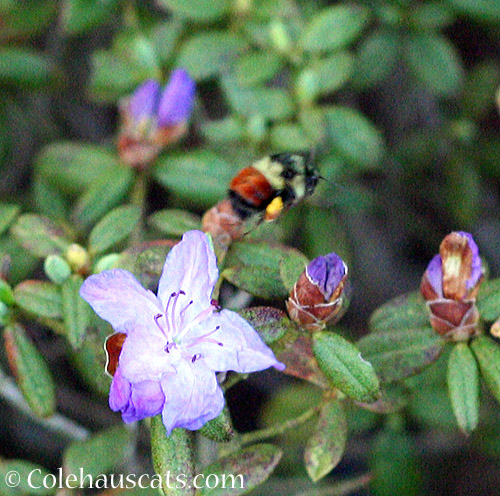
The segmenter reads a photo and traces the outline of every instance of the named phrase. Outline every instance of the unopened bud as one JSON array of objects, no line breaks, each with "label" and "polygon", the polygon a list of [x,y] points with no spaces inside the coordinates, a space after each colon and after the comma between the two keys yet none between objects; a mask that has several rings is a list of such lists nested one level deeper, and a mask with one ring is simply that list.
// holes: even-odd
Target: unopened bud
[{"label": "unopened bud", "polygon": [[431,324],[435,331],[448,340],[457,341],[468,339],[478,333],[479,314],[475,304],[476,296],[483,277],[478,247],[469,233],[461,232],[453,232],[444,238],[440,246],[440,253],[431,260],[421,282],[421,293],[426,300],[430,313]]},{"label": "unopened bud", "polygon": [[69,246],[65,254],[65,257],[69,265],[73,271],[79,273],[83,275],[89,272],[90,261],[89,256],[87,251],[80,245],[75,243]]},{"label": "unopened bud", "polygon": [[49,255],[44,262],[44,270],[47,276],[50,280],[56,284],[62,284],[71,274],[71,267],[65,259],[59,255]]},{"label": "unopened bud", "polygon": [[94,266],[93,271],[94,274],[97,274],[105,270],[109,270],[115,268],[114,265],[120,257],[120,255],[116,253],[113,253],[106,255],[99,259]]},{"label": "unopened bud", "polygon": [[232,242],[242,238],[244,234],[244,221],[235,212],[230,199],[225,199],[209,210],[204,215],[202,219],[202,230],[211,235],[215,245],[219,247],[228,247]]},{"label": "unopened bud", "polygon": [[278,52],[283,53],[288,53],[291,48],[291,41],[285,25],[282,21],[276,20],[271,23],[270,28],[270,37],[274,46]]},{"label": "unopened bud", "polygon": [[347,292],[347,280],[348,270],[346,265],[336,253],[318,257],[311,261],[294,285],[287,303],[287,309],[291,319],[303,328],[312,331],[320,331],[329,323],[333,323],[339,320],[347,308],[348,301]]}]

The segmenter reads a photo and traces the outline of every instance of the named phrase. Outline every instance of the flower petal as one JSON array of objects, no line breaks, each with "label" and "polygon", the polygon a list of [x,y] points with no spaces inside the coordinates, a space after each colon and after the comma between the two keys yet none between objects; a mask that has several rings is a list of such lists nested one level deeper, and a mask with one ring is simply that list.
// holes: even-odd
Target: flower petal
[{"label": "flower petal", "polygon": [[179,313],[192,299],[193,303],[185,311],[183,327],[202,311],[210,307],[211,294],[218,277],[218,271],[215,254],[208,242],[206,234],[200,231],[193,230],[185,233],[180,242],[171,249],[167,256],[159,282],[158,297],[164,309],[167,305],[169,298],[173,292],[177,293],[181,290],[186,293],[185,300],[178,302],[178,309]]},{"label": "flower petal", "polygon": [[109,400],[109,404],[110,408],[114,411],[121,411],[126,408],[130,400],[131,386],[129,382],[123,378],[119,367],[114,374],[110,389]]},{"label": "flower petal", "polygon": [[183,360],[179,365],[176,375],[165,378],[161,381],[166,400],[162,414],[163,422],[169,435],[174,428],[179,427],[194,430],[201,428],[205,423],[219,415],[224,407],[224,396],[217,382],[215,373],[200,362],[191,363],[190,361]]},{"label": "flower petal", "polygon": [[159,127],[164,127],[176,125],[187,120],[191,113],[194,101],[195,87],[195,83],[185,69],[175,69],[172,73],[169,81],[162,94],[159,105],[158,112],[158,123]]},{"label": "flower petal", "polygon": [[[199,325],[191,330],[188,337],[189,341],[182,347],[195,355],[200,355],[199,361],[205,363],[207,367],[218,372],[231,370],[242,373],[248,373],[266,369],[272,366],[281,371],[286,367],[276,359],[272,351],[263,341],[250,324],[235,312],[228,310],[223,310],[219,313],[214,313]],[[206,339],[202,337],[219,327],[217,331],[210,334]]]},{"label": "flower petal", "polygon": [[471,263],[471,275],[467,281],[466,286],[467,290],[469,290],[474,287],[475,287],[482,275],[482,264],[481,259],[479,255],[479,249],[473,238],[473,237],[470,233],[459,231],[458,234],[467,238],[469,248],[471,251],[472,258]]},{"label": "flower petal", "polygon": [[443,295],[442,280],[443,276],[441,256],[439,254],[434,256],[428,265],[427,270],[427,277],[429,282],[436,294],[442,297]]},{"label": "flower petal", "polygon": [[101,272],[86,279],[80,290],[80,296],[88,302],[99,316],[110,323],[116,332],[122,332],[127,333],[139,324],[153,319],[154,315],[161,312],[161,308],[157,299],[153,293],[143,288],[130,272],[120,269],[114,269]]},{"label": "flower petal", "polygon": [[138,87],[130,99],[128,109],[133,119],[139,121],[144,118],[146,119],[155,117],[158,108],[160,96],[160,85],[157,81],[150,79]]}]

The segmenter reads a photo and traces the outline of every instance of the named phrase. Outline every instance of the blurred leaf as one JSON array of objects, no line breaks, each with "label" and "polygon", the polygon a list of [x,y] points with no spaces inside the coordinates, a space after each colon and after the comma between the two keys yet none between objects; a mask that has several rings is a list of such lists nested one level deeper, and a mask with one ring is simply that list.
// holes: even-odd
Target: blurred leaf
[{"label": "blurred leaf", "polygon": [[[156,180],[170,191],[178,198],[183,200],[191,206],[197,206],[206,208],[213,205],[222,199],[226,197],[230,181],[236,172],[233,166],[221,157],[208,150],[198,150],[182,154],[171,154],[159,159],[153,173]],[[197,178],[196,182],[192,178]]]},{"label": "blurred leaf", "polygon": [[16,218],[20,211],[20,207],[14,204],[0,203],[0,235],[2,235],[9,227],[15,218]]},{"label": "blurred leaf", "polygon": [[14,324],[6,327],[4,331],[5,346],[10,367],[15,377],[21,391],[28,404],[36,415],[42,417],[47,417],[52,415],[56,409],[55,386],[50,371],[44,359],[37,349],[31,342],[27,336],[24,329],[18,324]]},{"label": "blurred leaf", "polygon": [[252,307],[243,309],[237,311],[241,316],[251,324],[253,328],[257,331],[264,342],[269,345],[281,339],[287,332],[296,330],[296,327],[283,311],[272,307],[263,307]]},{"label": "blurred leaf", "polygon": [[87,302],[80,297],[79,292],[81,286],[83,282],[83,278],[77,275],[73,275],[64,282],[61,287],[63,318],[67,333],[66,337],[73,348],[78,349],[82,344],[88,328],[90,324],[91,313],[91,309]]},{"label": "blurred leaf", "polygon": [[65,222],[68,216],[69,207],[67,199],[56,187],[51,184],[43,177],[39,174],[35,174],[32,189],[36,211],[42,215],[59,222]]},{"label": "blurred leaf", "polygon": [[362,338],[357,344],[362,353],[364,358],[372,364],[382,382],[394,382],[418,373],[430,364],[437,360],[443,350],[445,342],[429,327],[419,328],[395,329],[375,332]]},{"label": "blurred leaf", "polygon": [[353,78],[353,84],[364,88],[368,88],[383,82],[386,77],[390,74],[396,65],[400,48],[400,36],[396,33],[384,30],[376,30],[361,41],[358,50],[358,57],[355,69],[355,74]]},{"label": "blurred leaf", "polygon": [[333,386],[339,389],[350,398],[363,402],[375,402],[379,394],[379,382],[372,365],[363,358],[357,347],[340,336],[330,332],[316,332],[313,337],[313,351],[320,367],[330,381]]},{"label": "blurred leaf", "polygon": [[[226,484],[226,488],[221,487],[209,488],[208,484],[198,491],[200,496],[233,496],[246,494],[265,481],[272,474],[282,455],[282,451],[278,448],[269,444],[259,444],[244,449],[222,458],[215,463],[204,468],[202,472],[204,479],[210,476],[217,475],[219,482],[223,480],[222,476],[226,474],[226,483],[228,475],[234,475],[235,479],[234,488],[230,488],[233,484]],[[243,483],[243,488],[239,485]]]},{"label": "blurred leaf", "polygon": [[93,435],[90,439],[71,443],[65,450],[63,458],[63,472],[66,478],[69,474],[74,474],[78,478],[81,470],[86,475],[91,476],[82,479],[82,483],[85,485],[89,484],[91,480],[95,480],[98,475],[107,473],[114,469],[124,461],[130,450],[130,445],[132,441],[132,432],[123,425],[117,425]]},{"label": "blurred leaf", "polygon": [[315,76],[318,94],[322,95],[333,92],[345,85],[352,75],[354,63],[354,58],[352,54],[346,51],[339,51],[325,58],[319,60],[312,66]]},{"label": "blurred leaf", "polygon": [[57,14],[58,6],[53,0],[22,2],[12,0],[12,6],[6,12],[2,12],[2,28],[0,31],[0,40],[7,40],[11,38],[20,38],[26,36],[34,36],[43,31],[54,19]]},{"label": "blurred leaf", "polygon": [[[49,488],[47,482],[51,480],[50,473],[43,467],[25,460],[16,459],[0,460],[0,494],[3,496],[40,496],[51,495],[56,492],[56,487]],[[6,483],[8,474],[14,472],[19,473],[19,485],[16,487],[9,487]],[[48,479],[44,479],[48,476]]]},{"label": "blurred leaf", "polygon": [[235,73],[239,84],[243,86],[251,86],[263,83],[274,77],[284,67],[284,62],[277,54],[272,52],[261,51],[244,54],[238,58],[236,62]]},{"label": "blurred leaf", "polygon": [[65,236],[66,234],[64,230],[49,219],[35,214],[24,214],[19,217],[11,228],[11,233],[24,248],[37,257],[45,257],[52,254],[63,254],[71,243]]},{"label": "blurred leaf", "polygon": [[364,28],[368,21],[368,11],[364,8],[352,5],[336,5],[321,10],[312,18],[306,26],[299,44],[304,50],[315,52],[333,50],[347,45],[356,39]]},{"label": "blurred leaf", "polygon": [[259,242],[239,242],[232,245],[226,257],[223,274],[226,279],[237,287],[262,298],[275,298],[287,296],[288,291],[284,286],[280,276],[280,263],[284,258],[295,259],[294,263],[306,265],[308,261],[306,257],[297,250],[280,245],[272,246],[267,243]]},{"label": "blurred leaf", "polygon": [[159,4],[170,10],[175,14],[184,17],[197,21],[211,21],[221,17],[227,13],[230,7],[230,0],[191,0],[188,4],[183,0],[158,0]]},{"label": "blurred leaf", "polygon": [[500,10],[498,7],[498,2],[495,0],[446,0],[461,13],[467,14],[482,21],[491,22],[496,22],[500,21]]},{"label": "blurred leaf", "polygon": [[202,132],[206,139],[215,143],[225,143],[239,141],[242,139],[245,130],[240,120],[232,116],[229,116],[223,119],[205,122],[202,126]]},{"label": "blurred leaf", "polygon": [[151,454],[154,467],[156,474],[161,475],[162,481],[169,480],[172,476],[176,481],[179,476],[187,483],[187,487],[181,488],[173,484],[171,488],[163,486],[162,491],[165,496],[181,496],[194,495],[194,489],[192,486],[192,481],[195,474],[195,469],[193,457],[193,433],[187,430],[180,428],[176,428],[168,435],[162,421],[161,415],[157,415],[151,418]]},{"label": "blurred leaf", "polygon": [[267,120],[282,120],[291,117],[294,112],[293,103],[288,93],[284,90],[279,88],[257,87],[240,87],[234,78],[229,77],[225,77],[222,81],[223,88],[228,101],[234,112],[248,117],[258,115]]},{"label": "blurred leaf", "polygon": [[52,61],[45,56],[37,53],[33,50],[25,48],[5,47],[0,47],[0,84],[11,84],[23,89],[38,88],[51,84],[55,81],[55,67]]},{"label": "blurred leaf", "polygon": [[[180,48],[176,63],[177,66],[185,68],[194,79],[198,81],[211,78],[217,75],[228,71],[232,63],[241,51],[245,48],[246,44],[244,40],[231,33],[221,31],[219,32],[214,31],[212,32],[202,32],[192,36]],[[190,2],[190,9],[193,3]]]},{"label": "blurred leaf", "polygon": [[271,130],[270,137],[271,145],[273,149],[282,150],[287,150],[287,152],[300,151],[311,148],[314,144],[299,124],[291,123],[286,122],[274,125]]},{"label": "blurred leaf", "polygon": [[291,291],[300,276],[305,269],[307,265],[306,260],[301,257],[292,257],[290,258],[286,257],[281,260],[279,265],[281,280],[284,286],[287,291]]},{"label": "blurred leaf", "polygon": [[482,377],[483,377],[489,389],[496,399],[500,402],[500,346],[491,339],[486,336],[481,336],[472,340],[471,347],[476,357],[480,367]]},{"label": "blurred leaf", "polygon": [[500,278],[483,281],[480,287],[476,304],[481,318],[490,321],[497,320],[500,316]]},{"label": "blurred leaf", "polygon": [[157,54],[159,61],[166,62],[176,53],[176,47],[184,27],[184,23],[180,19],[174,18],[166,21],[165,20],[155,26],[151,32],[151,38]]},{"label": "blurred leaf", "polygon": [[460,428],[465,434],[470,434],[477,426],[479,418],[479,394],[480,390],[478,365],[469,347],[466,343],[455,343],[448,362],[448,390],[454,413]]},{"label": "blurred leaf", "polygon": [[0,254],[9,256],[10,264],[8,279],[11,284],[15,284],[29,277],[35,269],[39,262],[34,256],[24,250],[20,244],[12,237],[8,236],[0,237]]},{"label": "blurred leaf", "polygon": [[321,408],[320,415],[316,429],[313,435],[308,441],[305,450],[304,458],[307,472],[312,481],[316,482],[326,476],[340,461],[342,457],[346,446],[347,438],[347,424],[346,417],[342,402],[335,398],[324,403]]},{"label": "blurred leaf", "polygon": [[200,434],[209,439],[218,443],[230,441],[234,436],[234,431],[229,410],[226,405],[219,416],[207,422],[199,431]]},{"label": "blurred leaf", "polygon": [[331,143],[335,150],[353,165],[363,168],[372,169],[376,167],[382,158],[384,151],[384,144],[381,134],[375,126],[362,114],[356,110],[347,107],[335,106],[327,106],[325,111]]},{"label": "blurred leaf", "polygon": [[72,216],[73,221],[85,229],[89,228],[106,214],[110,210],[121,202],[125,197],[132,185],[134,177],[133,169],[117,166],[109,168],[99,174],[96,179],[77,201]]},{"label": "blurred leaf", "polygon": [[38,172],[52,184],[66,192],[74,194],[79,193],[90,186],[95,180],[96,176],[108,170],[118,166],[119,162],[116,152],[103,146],[67,141],[52,143],[43,148],[36,160],[35,166]]},{"label": "blurred leaf", "polygon": [[463,81],[463,68],[459,57],[454,47],[445,37],[434,34],[424,33],[420,33],[408,37],[405,48],[405,54],[406,62],[417,78],[430,92],[438,96],[451,96],[456,94],[461,88]]},{"label": "blurred leaf", "polygon": [[3,276],[2,271],[2,266],[5,262],[4,256],[0,253],[0,301],[6,305],[10,306],[14,305],[15,301],[14,293],[12,288],[5,280],[1,278]]},{"label": "blurred leaf", "polygon": [[444,4],[438,1],[431,1],[429,2],[415,5],[414,8],[409,11],[410,17],[409,21],[414,28],[431,31],[445,28],[454,22],[454,16],[451,10]]},{"label": "blurred leaf", "polygon": [[149,217],[147,221],[149,225],[155,228],[164,234],[180,237],[186,232],[190,230],[201,229],[201,220],[199,217],[184,210],[178,209],[165,209],[156,212]]},{"label": "blurred leaf", "polygon": [[392,496],[396,495],[415,496],[420,496],[422,483],[419,463],[416,454],[416,448],[412,439],[406,433],[389,430],[384,430],[376,437],[370,459],[370,465],[373,476],[370,487],[374,496]]},{"label": "blurred leaf", "polygon": [[474,118],[483,118],[495,106],[495,93],[500,83],[500,69],[496,61],[492,60],[488,60],[477,63],[472,69],[468,71],[462,98],[465,109],[468,115]]},{"label": "blurred leaf", "polygon": [[100,254],[104,252],[129,236],[139,222],[141,217],[141,210],[138,206],[126,205],[114,209],[103,217],[94,227],[90,233],[89,238],[89,250],[94,254]]},{"label": "blurred leaf", "polygon": [[117,0],[100,0],[97,2],[93,0],[64,0],[64,7],[62,10],[62,16],[61,21],[63,29],[67,34],[74,35],[84,33],[108,21],[112,16],[117,6]]},{"label": "blurred leaf", "polygon": [[381,332],[393,330],[401,330],[410,329],[418,327],[425,327],[429,322],[429,313],[424,300],[419,291],[415,291],[410,293],[396,297],[375,310],[370,318],[369,324],[371,332]]},{"label": "blurred leaf", "polygon": [[17,304],[23,309],[31,313],[39,316],[58,319],[62,318],[62,304],[61,293],[59,287],[52,283],[43,281],[28,280],[17,285],[14,290],[14,296]]}]

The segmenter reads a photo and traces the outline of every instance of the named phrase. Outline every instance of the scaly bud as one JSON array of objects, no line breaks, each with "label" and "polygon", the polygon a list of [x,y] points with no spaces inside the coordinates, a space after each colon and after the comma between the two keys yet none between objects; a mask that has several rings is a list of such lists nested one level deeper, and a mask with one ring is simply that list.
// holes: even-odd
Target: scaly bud
[{"label": "scaly bud", "polygon": [[120,105],[120,112],[122,119],[122,127],[118,141],[118,149],[121,159],[130,167],[144,168],[155,159],[164,147],[176,142],[187,132],[187,122],[191,113],[194,101],[195,83],[184,69],[176,69],[172,74],[169,83],[162,89],[159,83],[154,80],[148,80],[138,88],[132,96],[122,101]]},{"label": "scaly bud", "polygon": [[338,321],[347,308],[348,301],[347,292],[347,266],[337,254],[331,253],[325,256],[320,256],[311,261],[294,285],[287,303],[287,309],[291,319],[303,328],[312,331],[320,331],[325,327],[326,323]]},{"label": "scaly bud", "polygon": [[82,275],[86,275],[89,271],[90,265],[90,259],[88,253],[85,248],[78,244],[74,243],[69,246],[66,251],[65,256],[66,260],[73,271],[78,273]]},{"label": "scaly bud", "polygon": [[478,332],[477,325],[480,317],[475,304],[476,296],[483,277],[478,247],[469,233],[463,232],[453,232],[444,238],[440,246],[440,253],[431,260],[421,282],[421,293],[426,300],[430,313],[431,324],[435,331],[447,339],[453,341],[467,340]]},{"label": "scaly bud", "polygon": [[64,258],[59,255],[49,255],[44,262],[44,270],[47,276],[50,280],[56,284],[62,284],[71,274],[71,268],[68,262]]}]

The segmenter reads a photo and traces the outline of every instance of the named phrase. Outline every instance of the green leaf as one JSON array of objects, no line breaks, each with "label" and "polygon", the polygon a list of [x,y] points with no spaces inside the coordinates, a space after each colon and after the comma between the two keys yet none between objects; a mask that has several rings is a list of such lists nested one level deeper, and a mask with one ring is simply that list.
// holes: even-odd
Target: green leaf
[{"label": "green leaf", "polygon": [[264,342],[269,345],[277,341],[290,331],[296,330],[296,327],[283,311],[272,307],[266,307],[253,307],[242,309],[237,312],[252,325]]},{"label": "green leaf", "polygon": [[43,281],[28,280],[21,283],[16,286],[14,290],[15,303],[23,309],[33,314],[43,317],[59,319],[62,318],[62,299],[59,287],[52,283]]},{"label": "green leaf", "polygon": [[87,302],[80,297],[79,292],[81,286],[83,282],[83,278],[78,275],[73,275],[64,282],[61,286],[62,305],[63,313],[63,318],[67,333],[66,336],[72,347],[76,349],[81,346],[85,337],[88,328],[90,324],[91,310]]},{"label": "green leaf", "polygon": [[491,339],[485,336],[481,336],[472,340],[471,345],[472,350],[474,353],[480,366],[481,374],[490,390],[497,400],[500,402],[500,346]]},{"label": "green leaf", "polygon": [[[56,488],[44,487],[44,482],[51,481],[51,474],[44,468],[38,465],[24,460],[14,459],[0,461],[0,493],[3,496],[40,496],[51,495],[56,492]],[[16,487],[9,487],[6,483],[8,474],[15,472],[19,474],[19,485]]]},{"label": "green leaf", "polygon": [[96,176],[109,169],[115,168],[119,163],[116,153],[110,149],[97,145],[72,142],[54,142],[44,148],[36,160],[35,166],[38,172],[53,185],[67,193],[76,194],[89,187],[95,180]]},{"label": "green leaf", "polygon": [[[278,448],[269,444],[259,444],[241,450],[225,457],[203,469],[202,473],[205,481],[208,477],[220,476],[218,478],[222,486],[223,475],[226,475],[226,487],[219,487],[212,488],[207,485],[199,490],[199,496],[237,496],[246,494],[265,481],[272,474],[282,455],[282,451]],[[231,480],[231,476],[234,476],[234,485]]]},{"label": "green leaf", "polygon": [[110,210],[122,201],[130,189],[133,183],[134,173],[132,169],[119,166],[111,167],[100,174],[92,184],[79,199],[72,214],[72,220],[85,229],[90,227]]},{"label": "green leaf", "polygon": [[272,120],[283,120],[291,117],[294,113],[293,101],[285,90],[277,88],[259,87],[242,87],[238,85],[236,79],[228,76],[222,79],[223,88],[229,104],[235,113],[248,117],[258,115],[265,119]]},{"label": "green leaf", "polygon": [[243,86],[251,86],[266,82],[275,76],[283,68],[284,62],[278,55],[272,52],[267,52],[261,51],[242,55],[236,62],[235,73],[239,84]]},{"label": "green leaf", "polygon": [[466,343],[457,343],[454,346],[448,361],[448,391],[455,416],[460,429],[466,434],[470,434],[477,426],[479,418],[479,394],[480,390],[478,365],[474,356],[469,347]]},{"label": "green leaf", "polygon": [[193,480],[195,473],[195,469],[193,455],[193,433],[184,429],[176,428],[168,436],[162,421],[161,414],[151,418],[151,454],[155,471],[161,477],[163,481],[178,477],[182,477],[187,483],[187,487],[183,488],[173,487],[170,488],[163,486],[162,490],[165,496],[181,496],[194,495]]},{"label": "green leaf", "polygon": [[394,330],[403,330],[426,326],[429,322],[429,313],[424,300],[419,291],[415,291],[410,293],[396,297],[375,310],[370,318],[369,325],[371,332],[382,332]]},{"label": "green leaf", "polygon": [[432,93],[438,96],[453,96],[459,91],[463,83],[463,68],[458,55],[454,47],[447,39],[440,35],[425,33],[420,33],[408,37],[405,49],[405,58],[409,68],[423,85]]},{"label": "green leaf", "polygon": [[304,458],[307,472],[312,481],[316,482],[324,477],[337,466],[341,459],[345,450],[347,439],[347,422],[345,413],[342,402],[335,398],[324,403],[321,408],[319,420],[313,435],[308,441],[305,450]]},{"label": "green leaf", "polygon": [[341,51],[319,60],[311,67],[314,72],[318,94],[322,95],[330,93],[339,89],[347,83],[352,75],[354,64],[354,58],[352,54],[346,51]]},{"label": "green leaf", "polygon": [[286,122],[286,123],[275,124],[271,130],[270,139],[273,149],[282,150],[287,150],[287,152],[300,151],[311,148],[314,144],[308,135],[305,133],[300,124]]},{"label": "green leaf", "polygon": [[280,245],[272,246],[263,242],[241,242],[233,244],[225,259],[225,267],[223,274],[228,281],[251,294],[265,298],[287,297],[288,291],[281,280],[280,271],[280,262],[288,257],[290,263],[306,265],[308,261],[306,257],[297,250]]},{"label": "green leaf", "polygon": [[367,88],[372,87],[384,81],[386,77],[390,74],[396,65],[400,48],[400,36],[396,33],[380,30],[375,31],[361,41],[358,50],[358,56],[353,83],[362,88]]},{"label": "green leaf", "polygon": [[24,329],[18,324],[14,324],[5,328],[4,333],[5,345],[10,366],[22,393],[27,402],[35,414],[41,417],[47,417],[53,414],[56,406],[55,387],[50,371],[44,359],[37,349],[32,343],[27,336]]},{"label": "green leaf", "polygon": [[177,43],[182,33],[184,26],[184,22],[177,18],[175,18],[170,20],[161,22],[154,27],[151,32],[151,38],[156,51],[157,56],[159,60],[164,63],[169,61],[169,60],[176,52]]},{"label": "green leaf", "polygon": [[13,204],[2,203],[0,206],[0,236],[7,230],[14,220],[18,215],[20,211],[20,206]]},{"label": "green leaf", "polygon": [[[5,305],[12,306],[15,302],[14,292],[13,292],[12,288],[4,279],[0,278],[0,302],[4,303]],[[2,271],[1,267],[5,260],[1,254],[0,256],[0,275]]]},{"label": "green leaf", "polygon": [[38,265],[38,260],[28,252],[24,250],[16,240],[11,236],[0,237],[0,259],[8,256],[10,260],[10,265],[8,275],[9,282],[13,284],[26,279],[31,275]]},{"label": "green leaf", "polygon": [[226,405],[219,416],[207,422],[199,431],[200,434],[213,441],[220,443],[230,441],[234,436],[234,430],[231,419],[230,413]]},{"label": "green leaf", "polygon": [[280,260],[279,266],[281,279],[286,290],[291,291],[293,287],[302,273],[305,269],[307,265],[307,260],[300,257],[285,257]]},{"label": "green leaf", "polygon": [[79,479],[80,471],[89,476],[82,479],[83,485],[87,485],[98,476],[109,472],[114,469],[125,460],[131,449],[132,435],[132,431],[128,429],[123,425],[117,425],[93,435],[90,439],[71,443],[64,453],[63,458],[63,471],[66,477],[70,474],[74,474]]},{"label": "green leaf", "polygon": [[33,194],[35,206],[38,213],[51,219],[60,222],[65,222],[68,216],[69,206],[67,199],[61,192],[46,179],[39,174],[36,174],[33,180]]},{"label": "green leaf", "polygon": [[462,98],[463,104],[467,115],[475,119],[480,119],[485,118],[495,105],[495,93],[500,84],[500,68],[495,60],[488,60],[477,63],[472,69],[467,72],[467,77]]},{"label": "green leaf", "polygon": [[306,26],[299,44],[306,51],[316,52],[333,50],[348,45],[358,37],[367,23],[369,18],[367,9],[362,7],[351,5],[337,5],[320,10],[309,22]]},{"label": "green leaf", "polygon": [[500,11],[497,0],[447,0],[450,4],[460,12],[468,15],[481,21],[484,21],[492,23],[500,21]]},{"label": "green leaf", "polygon": [[176,64],[177,66],[185,68],[194,79],[198,81],[211,78],[228,70],[231,65],[232,61],[236,59],[246,46],[245,41],[237,36],[227,32],[202,32],[195,35],[187,40],[180,49]]},{"label": "green leaf", "polygon": [[169,9],[176,15],[197,21],[211,21],[219,18],[228,13],[231,4],[230,0],[191,0],[188,4],[183,0],[159,0],[158,3]]},{"label": "green leaf", "polygon": [[441,2],[435,1],[431,1],[426,3],[415,5],[415,8],[409,12],[410,16],[409,22],[417,29],[433,31],[443,29],[454,22],[454,16],[450,9]]},{"label": "green leaf", "polygon": [[52,61],[43,55],[38,54],[33,50],[25,48],[3,47],[0,50],[0,82],[4,84],[14,85],[20,88],[27,89],[36,89],[50,84],[55,81],[55,67]]},{"label": "green leaf", "polygon": [[313,351],[320,367],[330,381],[333,386],[339,389],[348,396],[355,400],[368,403],[376,401],[379,395],[379,381],[371,364],[364,359],[357,347],[340,336],[329,332],[318,332],[313,335]]},{"label": "green leaf", "polygon": [[205,208],[209,207],[226,197],[230,181],[237,171],[230,163],[226,162],[223,158],[208,150],[200,150],[182,154],[170,154],[158,160],[153,174],[156,180],[174,194],[176,198],[182,200],[191,207],[195,206]]},{"label": "green leaf", "polygon": [[71,243],[65,236],[66,234],[64,230],[49,219],[35,214],[25,214],[18,217],[11,229],[11,233],[22,246],[32,254],[38,257],[45,257],[52,254],[63,254]]},{"label": "green leaf", "polygon": [[130,235],[140,220],[141,216],[141,210],[138,206],[127,205],[118,207],[106,214],[92,230],[89,236],[89,251],[94,254],[101,254],[125,239]]},{"label": "green leaf", "polygon": [[500,278],[484,281],[483,282],[480,287],[476,303],[480,316],[487,321],[494,321],[500,317]]},{"label": "green leaf", "polygon": [[383,384],[380,390],[380,396],[376,402],[368,403],[354,402],[360,407],[368,411],[380,414],[384,414],[397,412],[408,404],[409,391],[406,387],[395,384]]},{"label": "green leaf", "polygon": [[112,18],[117,4],[117,0],[101,0],[97,3],[93,0],[65,0],[64,8],[62,12],[61,24],[65,32],[71,35],[81,34],[90,30],[108,21]]},{"label": "green leaf", "polygon": [[327,121],[329,134],[332,146],[341,156],[355,166],[365,169],[371,169],[377,166],[382,158],[384,151],[384,143],[381,134],[371,122],[361,113],[351,108],[338,106],[325,107],[325,116]]},{"label": "green leaf", "polygon": [[233,116],[229,116],[223,119],[211,121],[207,121],[202,124],[202,132],[206,139],[215,143],[225,143],[237,141],[241,141],[245,130],[241,121]]},{"label": "green leaf", "polygon": [[164,234],[176,236],[182,236],[186,231],[200,229],[201,225],[201,220],[199,217],[184,210],[178,209],[166,209],[155,212],[147,219],[148,225],[155,228]]},{"label": "green leaf", "polygon": [[416,374],[438,359],[444,347],[445,342],[429,327],[417,328],[397,329],[375,332],[364,337],[356,343],[363,355],[373,366],[382,382],[394,382]]},{"label": "green leaf", "polygon": [[2,41],[16,39],[27,39],[44,31],[50,23],[54,21],[58,11],[58,5],[51,0],[32,2],[23,2],[3,0],[13,4],[6,12],[2,12],[2,29],[0,33],[0,38]]}]

